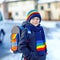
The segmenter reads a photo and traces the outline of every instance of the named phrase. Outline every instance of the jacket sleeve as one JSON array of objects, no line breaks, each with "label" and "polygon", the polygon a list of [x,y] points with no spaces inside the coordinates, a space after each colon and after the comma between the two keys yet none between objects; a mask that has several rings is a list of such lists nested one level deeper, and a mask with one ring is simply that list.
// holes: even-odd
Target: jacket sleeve
[{"label": "jacket sleeve", "polygon": [[44,41],[45,43],[45,35],[43,27],[42,28],[41,32],[42,30],[42,38]]},{"label": "jacket sleeve", "polygon": [[45,35],[43,27],[42,28],[42,38],[44,41],[46,49],[46,53],[47,52],[47,48],[46,41]]},{"label": "jacket sleeve", "polygon": [[20,41],[19,42],[18,50],[23,53],[23,54],[26,58],[28,56],[30,52],[27,46],[27,29],[24,29],[22,32]]}]

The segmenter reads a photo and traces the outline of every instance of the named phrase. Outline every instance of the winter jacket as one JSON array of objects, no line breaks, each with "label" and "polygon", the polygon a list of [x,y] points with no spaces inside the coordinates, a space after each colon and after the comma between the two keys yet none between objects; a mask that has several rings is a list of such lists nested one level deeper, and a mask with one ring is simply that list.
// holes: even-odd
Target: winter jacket
[{"label": "winter jacket", "polygon": [[[43,56],[45,57],[46,55],[47,49],[46,48],[46,44],[44,32],[42,26],[39,25],[36,27],[29,23],[27,23],[26,25],[25,23],[25,28],[22,32],[21,39],[19,42],[19,49],[23,54],[24,57],[28,60],[40,60],[41,59],[40,56]],[[40,46],[39,47],[39,45],[40,45]],[[44,47],[44,48],[43,49],[43,47]],[[42,58],[43,58],[43,57],[42,57]]]}]

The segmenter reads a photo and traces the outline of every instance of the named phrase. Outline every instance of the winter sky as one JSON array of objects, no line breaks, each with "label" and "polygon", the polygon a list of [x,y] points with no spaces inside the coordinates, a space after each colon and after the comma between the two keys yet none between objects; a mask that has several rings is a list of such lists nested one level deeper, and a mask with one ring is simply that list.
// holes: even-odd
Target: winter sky
[{"label": "winter sky", "polygon": [[[47,2],[58,1],[60,1],[60,0],[39,0],[39,3],[41,3],[44,2],[42,3]],[[1,3],[4,1],[17,1],[15,0],[0,0],[0,4]]]},{"label": "winter sky", "polygon": [[50,2],[56,1],[60,1],[60,0],[40,0],[37,2],[41,3]]}]

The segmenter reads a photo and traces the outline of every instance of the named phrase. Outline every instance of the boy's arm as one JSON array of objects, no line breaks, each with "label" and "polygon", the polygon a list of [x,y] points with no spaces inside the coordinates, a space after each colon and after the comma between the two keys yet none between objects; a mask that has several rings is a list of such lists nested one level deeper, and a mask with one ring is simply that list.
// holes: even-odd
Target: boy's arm
[{"label": "boy's arm", "polygon": [[42,39],[43,39],[46,46],[46,52],[47,54],[47,49],[46,40],[44,30],[42,26]]},{"label": "boy's arm", "polygon": [[19,42],[19,49],[18,47],[19,51],[21,51],[25,56],[26,58],[28,56],[30,52],[28,48],[27,47],[27,30],[25,28],[22,32],[21,39]]}]

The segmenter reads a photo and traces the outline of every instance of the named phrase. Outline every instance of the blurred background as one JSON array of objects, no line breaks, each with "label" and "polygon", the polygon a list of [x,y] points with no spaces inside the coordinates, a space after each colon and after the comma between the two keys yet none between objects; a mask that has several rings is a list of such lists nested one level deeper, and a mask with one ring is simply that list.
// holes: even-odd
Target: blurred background
[{"label": "blurred background", "polygon": [[[60,55],[59,57],[60,53],[60,0],[1,0],[0,3],[0,60],[21,60],[21,54],[19,53],[14,54],[10,52],[11,44],[11,31],[14,25],[15,26],[20,26],[22,22],[26,19],[26,16],[27,12],[33,9],[37,9],[41,15],[42,19],[41,24],[44,28],[45,33],[46,37],[47,47],[48,51],[47,58],[46,60],[60,60]],[[3,34],[1,37],[1,33]],[[4,32],[2,33],[1,31],[2,31]]]}]

